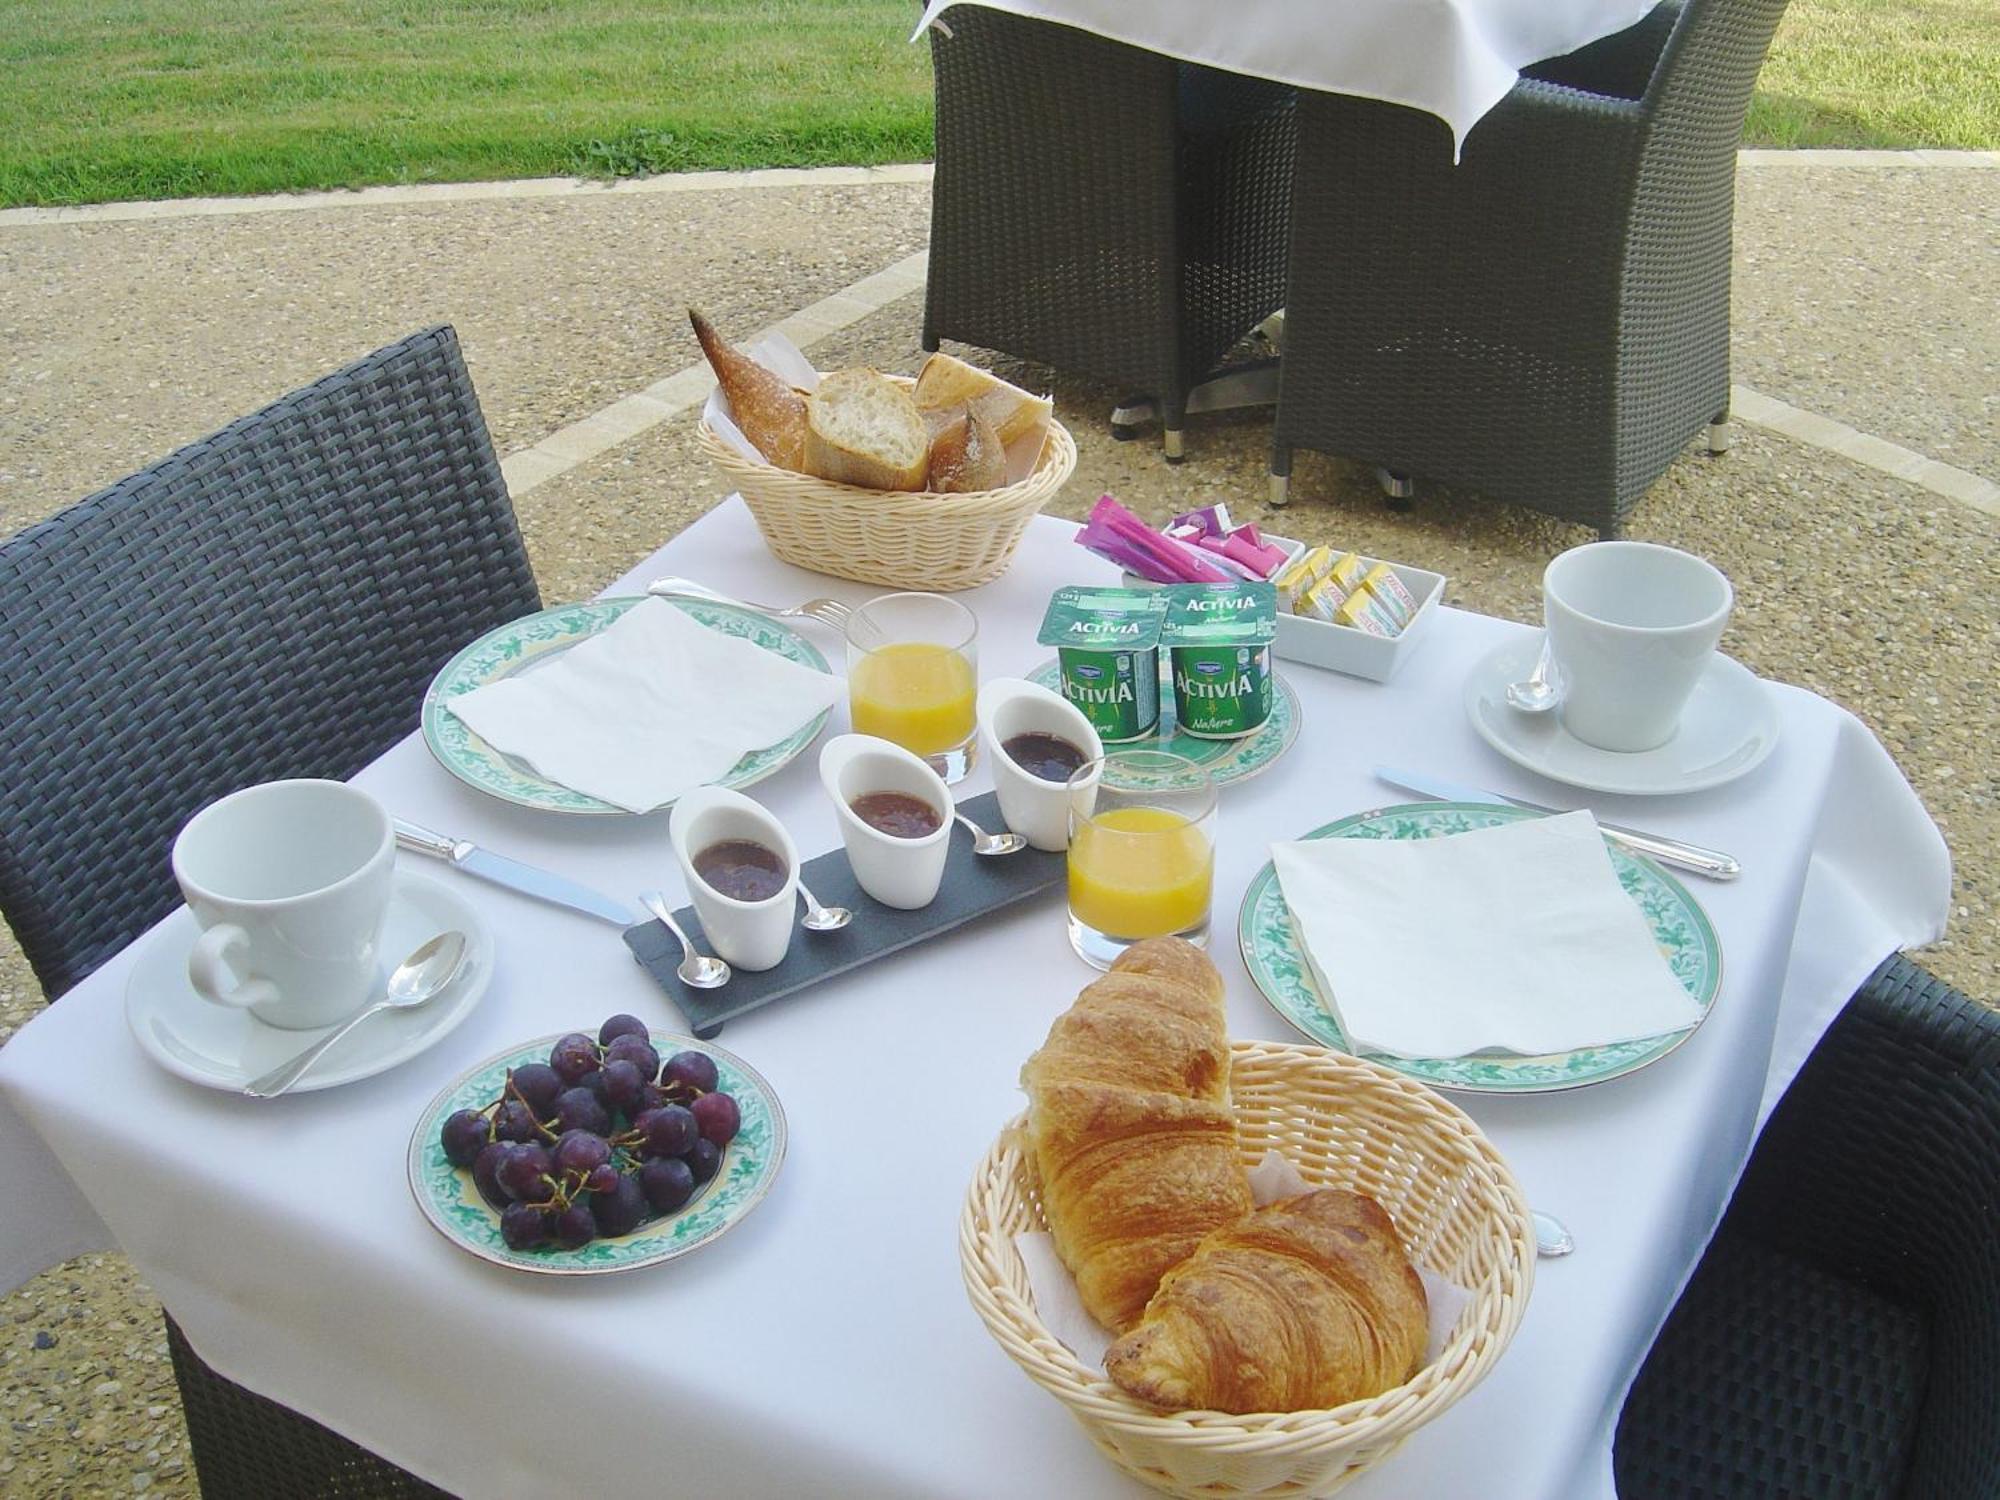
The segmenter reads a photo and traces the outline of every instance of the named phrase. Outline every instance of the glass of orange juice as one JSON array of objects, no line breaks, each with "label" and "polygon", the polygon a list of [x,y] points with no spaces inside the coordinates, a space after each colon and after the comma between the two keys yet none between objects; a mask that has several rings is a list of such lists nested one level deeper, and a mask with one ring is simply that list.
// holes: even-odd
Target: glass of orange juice
[{"label": "glass of orange juice", "polygon": [[1217,789],[1203,768],[1182,756],[1153,750],[1120,750],[1080,767],[1070,778],[1070,840],[1067,857],[1070,941],[1077,953],[1096,968],[1106,969],[1131,943],[1148,937],[1177,936],[1205,947],[1211,918]]},{"label": "glass of orange juice", "polygon": [[972,769],[976,755],[977,620],[964,605],[941,594],[908,592],[883,595],[853,610],[846,625],[850,711],[854,732],[884,738],[926,759],[947,783],[959,782]]}]

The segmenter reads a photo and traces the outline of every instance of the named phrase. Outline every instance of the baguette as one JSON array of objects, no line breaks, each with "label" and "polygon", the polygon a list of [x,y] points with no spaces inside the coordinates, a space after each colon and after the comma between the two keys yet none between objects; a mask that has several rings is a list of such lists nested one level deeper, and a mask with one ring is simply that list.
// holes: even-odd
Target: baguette
[{"label": "baguette", "polygon": [[924,420],[907,390],[872,369],[848,369],[827,374],[806,402],[804,471],[828,480],[880,490],[918,491],[924,488],[930,464],[930,436]]},{"label": "baguette", "polygon": [[993,490],[1004,484],[1006,475],[1006,451],[990,421],[969,407],[962,407],[942,425],[934,428],[930,446],[928,490],[938,493],[967,493]]},{"label": "baguette", "polygon": [[727,400],[736,425],[753,446],[775,467],[805,473],[806,402],[801,393],[753,358],[729,344],[699,311],[690,307],[687,316]]},{"label": "baguette", "polygon": [[948,410],[965,404],[992,424],[1003,446],[1010,447],[1033,431],[1045,432],[1052,413],[1052,399],[1039,397],[946,353],[931,353],[920,370],[913,395],[919,409]]}]

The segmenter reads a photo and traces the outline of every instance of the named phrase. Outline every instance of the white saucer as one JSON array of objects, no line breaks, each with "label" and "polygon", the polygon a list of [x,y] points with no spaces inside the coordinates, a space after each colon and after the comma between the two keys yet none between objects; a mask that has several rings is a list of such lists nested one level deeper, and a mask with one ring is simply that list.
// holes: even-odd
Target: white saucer
[{"label": "white saucer", "polygon": [[[187,957],[199,928],[184,906],[152,934],[130,973],[126,999],[127,1022],[141,1048],[168,1071],[197,1084],[233,1092],[301,1052],[331,1028],[295,1031],[268,1026],[245,1011],[208,1002],[196,993],[187,979]],[[386,961],[377,985],[386,983],[387,970],[431,935],[454,928],[466,933],[470,946],[464,969],[443,994],[414,1009],[384,1012],[359,1025],[288,1091],[296,1093],[324,1089],[375,1075],[410,1059],[447,1035],[470,1013],[488,986],[494,967],[493,935],[466,899],[437,881],[398,871],[380,946]]]},{"label": "white saucer", "polygon": [[1468,679],[1464,703],[1474,728],[1487,743],[1514,762],[1549,779],[1590,790],[1624,795],[1665,795],[1691,792],[1724,784],[1750,772],[1772,752],[1779,734],[1779,716],[1766,686],[1749,670],[1718,652],[1694,687],[1675,736],[1658,749],[1641,752],[1610,752],[1582,742],[1561,726],[1560,709],[1529,715],[1507,705],[1506,684],[1529,677],[1542,644],[1539,634],[1510,643],[1483,658]]}]

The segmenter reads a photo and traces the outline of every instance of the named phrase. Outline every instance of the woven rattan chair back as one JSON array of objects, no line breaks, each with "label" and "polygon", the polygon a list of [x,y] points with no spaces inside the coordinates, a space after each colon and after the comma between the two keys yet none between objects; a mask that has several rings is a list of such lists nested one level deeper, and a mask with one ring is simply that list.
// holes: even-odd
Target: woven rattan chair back
[{"label": "woven rattan chair back", "polygon": [[1442,122],[1403,106],[1323,94],[1301,95],[1284,358],[1273,442],[1272,475],[1289,477],[1293,447],[1312,447],[1594,526],[1607,536],[1694,435],[1728,414],[1730,273],[1735,149],[1750,96],[1784,0],[1671,0],[1630,31],[1533,68],[1469,134],[1457,164]]},{"label": "woven rattan chair back", "polygon": [[177,904],[168,855],[174,832],[200,806],[245,784],[289,776],[347,777],[415,727],[425,683],[454,650],[486,628],[539,606],[507,491],[452,329],[440,327],[400,341],[244,419],[0,544],[0,905],[50,998],[57,997]]},{"label": "woven rattan chair back", "polygon": [[1287,204],[1292,158],[1292,91],[1279,85],[1200,68],[1063,25],[974,6],[957,6],[931,32],[936,98],[936,165],[923,342],[931,350],[946,337],[1108,382],[1157,399],[1166,429],[1179,432],[1187,389],[1283,301]]},{"label": "woven rattan chair back", "polygon": [[2000,1429],[1993,1395],[2000,1381],[2000,1014],[1899,957],[1881,966],[1836,1020],[1772,1114],[1712,1243],[1653,1347],[1620,1416],[1615,1454],[1620,1500],[1731,1500],[1747,1496],[1811,1495],[1816,1500],[1989,1500],[2000,1493]]}]

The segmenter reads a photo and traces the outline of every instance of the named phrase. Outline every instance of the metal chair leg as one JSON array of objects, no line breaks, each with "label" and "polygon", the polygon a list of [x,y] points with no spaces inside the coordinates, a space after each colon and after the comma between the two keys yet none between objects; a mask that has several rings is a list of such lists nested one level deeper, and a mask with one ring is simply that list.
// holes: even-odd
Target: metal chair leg
[{"label": "metal chair leg", "polygon": [[1412,509],[1415,487],[1413,479],[1407,474],[1384,467],[1377,467],[1376,476],[1384,494],[1387,505],[1392,510],[1403,512]]},{"label": "metal chair leg", "polygon": [[1712,455],[1721,455],[1733,448],[1734,434],[1734,427],[1726,411],[1711,420],[1707,430],[1707,452]]},{"label": "metal chair leg", "polygon": [[1289,503],[1289,480],[1293,457],[1293,449],[1288,445],[1274,444],[1270,457],[1269,503],[1275,507],[1283,507]]}]

